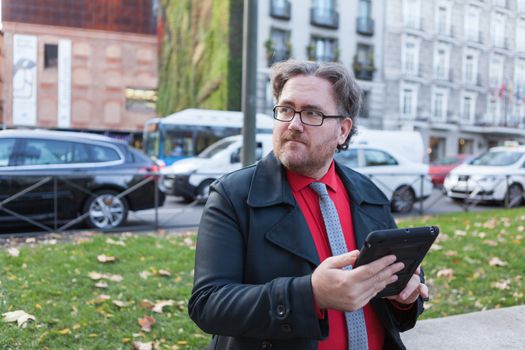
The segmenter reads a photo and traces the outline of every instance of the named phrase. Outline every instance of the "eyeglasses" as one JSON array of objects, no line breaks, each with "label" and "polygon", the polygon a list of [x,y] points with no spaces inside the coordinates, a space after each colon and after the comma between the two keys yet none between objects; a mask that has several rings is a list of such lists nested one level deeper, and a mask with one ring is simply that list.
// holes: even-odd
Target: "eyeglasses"
[{"label": "eyeglasses", "polygon": [[321,126],[326,118],[345,118],[344,116],[336,115],[326,115],[319,111],[313,110],[307,110],[297,111],[290,107],[284,106],[275,106],[273,109],[273,113],[274,119],[284,122],[291,122],[298,112],[301,121],[304,125],[315,126]]}]

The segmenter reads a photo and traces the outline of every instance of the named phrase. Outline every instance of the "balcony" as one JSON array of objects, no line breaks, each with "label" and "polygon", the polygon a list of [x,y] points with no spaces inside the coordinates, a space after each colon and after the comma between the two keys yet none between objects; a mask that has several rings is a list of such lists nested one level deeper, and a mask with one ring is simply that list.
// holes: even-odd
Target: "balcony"
[{"label": "balcony", "polygon": [[463,82],[465,85],[481,87],[484,87],[484,81],[481,74],[475,74],[477,75],[468,74],[470,75],[465,74],[463,77]]},{"label": "balcony", "polygon": [[433,77],[436,80],[452,82],[454,77],[453,74],[453,69],[446,69],[442,68],[439,66],[435,67],[434,66]]},{"label": "balcony", "polygon": [[271,1],[270,12],[270,16],[277,19],[289,20],[291,17],[291,4],[289,1],[281,2]]},{"label": "balcony", "polygon": [[372,36],[374,33],[374,21],[372,18],[368,17],[357,17],[356,20],[356,29],[357,33],[363,35],[368,36]]},{"label": "balcony", "polygon": [[483,44],[484,41],[483,34],[481,31],[467,31],[466,34],[465,40],[471,42],[479,44]]},{"label": "balcony", "polygon": [[410,16],[412,17],[406,17],[404,21],[404,24],[406,28],[422,31],[422,22],[420,17]]},{"label": "balcony", "polygon": [[333,9],[319,8],[311,8],[310,15],[311,13],[310,19],[310,23],[315,26],[327,28],[332,29],[337,29],[339,25],[339,13]]},{"label": "balcony", "polygon": [[367,66],[367,67],[355,69],[354,67],[354,71],[355,77],[359,80],[372,81],[373,79],[374,69],[372,69]]},{"label": "balcony", "polygon": [[268,52],[267,54],[268,66],[270,66],[278,62],[284,61],[290,58],[290,50],[286,49],[275,49],[271,52]]},{"label": "balcony", "polygon": [[501,38],[493,38],[493,44],[494,48],[499,49],[509,50],[510,48],[510,42],[509,38],[503,37]]},{"label": "balcony", "polygon": [[507,0],[495,0],[494,3],[495,6],[501,7],[507,9],[509,9],[509,1]]}]

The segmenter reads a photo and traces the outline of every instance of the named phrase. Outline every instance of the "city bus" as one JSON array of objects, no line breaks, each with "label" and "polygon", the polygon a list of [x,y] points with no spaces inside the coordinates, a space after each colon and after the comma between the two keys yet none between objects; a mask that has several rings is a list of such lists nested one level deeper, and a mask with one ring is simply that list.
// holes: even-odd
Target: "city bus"
[{"label": "city bus", "polygon": [[[236,111],[227,111],[196,109],[186,109],[162,118],[153,118],[147,121],[144,128],[143,141],[144,152],[152,158],[163,161],[167,166],[178,160],[197,155],[204,149],[218,140],[228,136],[240,134],[243,123],[243,113]],[[257,113],[256,120],[256,133],[271,133],[273,126],[273,118],[265,114]]]}]

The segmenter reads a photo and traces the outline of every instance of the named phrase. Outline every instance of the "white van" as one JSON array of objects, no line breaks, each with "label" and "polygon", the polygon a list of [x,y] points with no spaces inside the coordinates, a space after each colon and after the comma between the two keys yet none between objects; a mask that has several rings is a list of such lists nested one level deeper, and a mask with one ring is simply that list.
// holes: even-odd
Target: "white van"
[{"label": "white van", "polygon": [[[186,158],[174,163],[170,166],[162,169],[164,176],[164,183],[167,193],[173,195],[183,197],[186,201],[190,202],[199,197],[203,199],[207,198],[210,184],[216,179],[225,174],[241,168],[241,149],[243,141],[243,135],[236,135],[222,139],[211,145],[200,153],[197,157]],[[259,160],[272,150],[272,134],[256,134],[256,159]]]}]

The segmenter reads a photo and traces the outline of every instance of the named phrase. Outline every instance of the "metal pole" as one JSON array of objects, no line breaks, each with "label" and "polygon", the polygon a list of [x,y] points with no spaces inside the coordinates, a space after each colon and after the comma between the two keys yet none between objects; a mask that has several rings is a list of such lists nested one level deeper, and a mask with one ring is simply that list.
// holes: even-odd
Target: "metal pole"
[{"label": "metal pole", "polygon": [[241,158],[243,167],[255,163],[256,159],[255,155],[256,109],[257,47],[257,0],[244,0],[243,35],[243,52],[242,75],[242,110],[244,114],[243,137],[243,144]]}]

